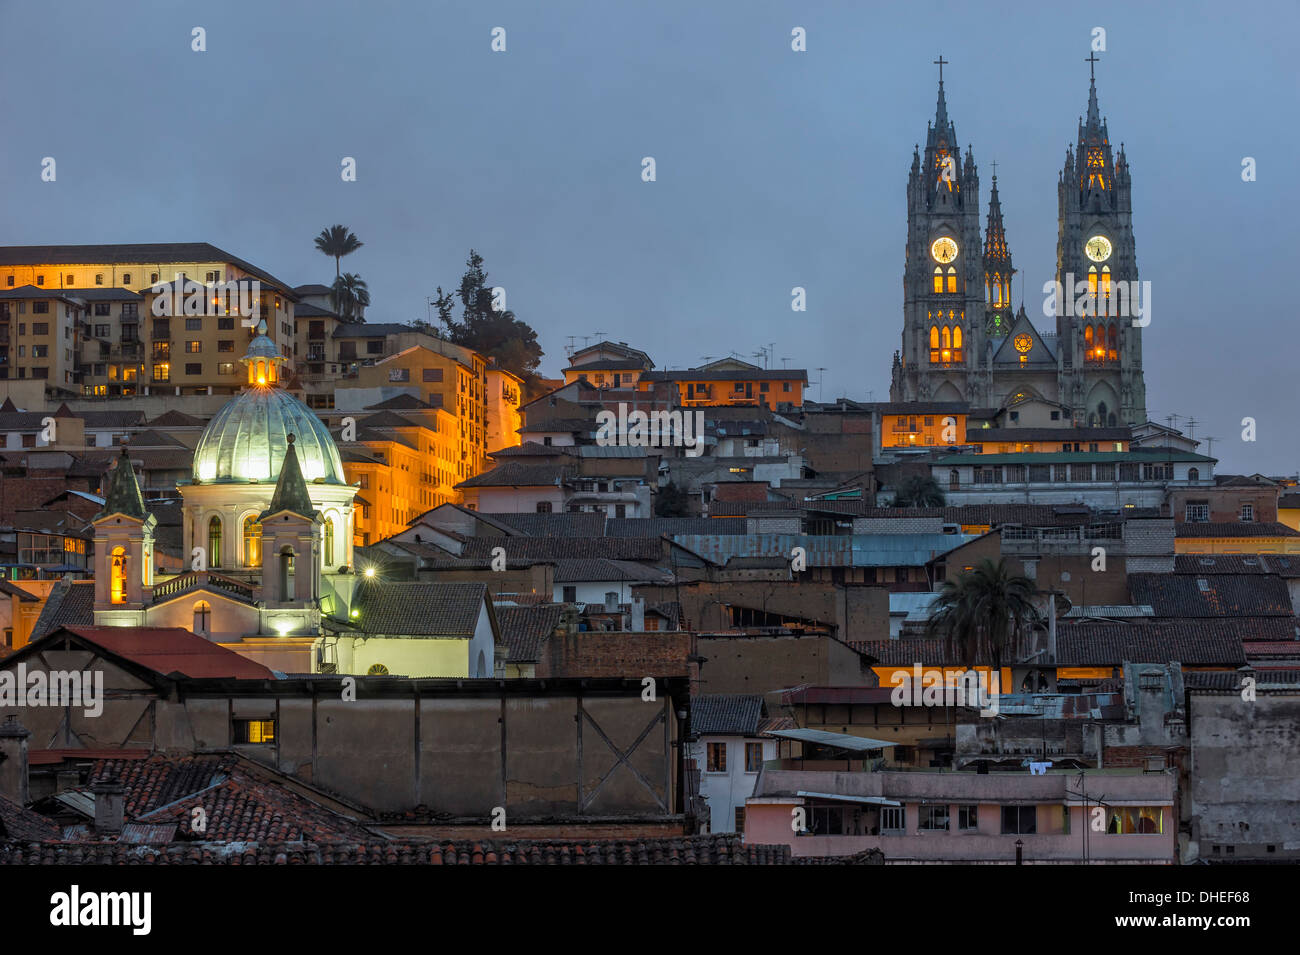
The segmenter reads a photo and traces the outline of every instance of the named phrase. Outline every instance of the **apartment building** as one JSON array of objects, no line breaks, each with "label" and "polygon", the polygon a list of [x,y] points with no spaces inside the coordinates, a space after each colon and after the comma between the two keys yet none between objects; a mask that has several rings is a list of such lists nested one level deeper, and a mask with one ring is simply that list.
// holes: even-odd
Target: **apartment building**
[{"label": "apartment building", "polygon": [[0,299],[7,307],[0,313],[0,379],[39,378],[48,382],[47,393],[108,397],[148,394],[228,394],[240,390],[237,358],[255,330],[244,326],[226,294],[195,293],[195,285],[210,289],[233,282],[236,301],[256,301],[257,316],[266,320],[268,333],[286,357],[294,358],[293,290],[267,272],[208,243],[163,243],[153,244],[29,246],[0,247]]}]

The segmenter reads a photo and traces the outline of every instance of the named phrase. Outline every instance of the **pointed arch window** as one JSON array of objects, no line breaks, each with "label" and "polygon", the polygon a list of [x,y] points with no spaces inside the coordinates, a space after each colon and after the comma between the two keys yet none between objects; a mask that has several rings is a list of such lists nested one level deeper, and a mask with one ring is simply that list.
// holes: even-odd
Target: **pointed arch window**
[{"label": "pointed arch window", "polygon": [[110,602],[116,604],[126,603],[126,570],[127,558],[124,548],[119,546],[113,549],[110,555]]},{"label": "pointed arch window", "polygon": [[952,341],[951,330],[948,326],[944,326],[941,333],[942,349],[950,349],[952,346]]},{"label": "pointed arch window", "polygon": [[261,540],[262,528],[253,516],[249,515],[243,521],[243,541],[244,567],[261,567]]},{"label": "pointed arch window", "polygon": [[932,325],[930,331],[929,337],[930,355],[930,362],[936,364],[940,362],[940,333],[938,325]]},{"label": "pointed arch window", "polygon": [[947,272],[947,293],[955,293],[957,290],[957,277],[955,268],[950,266]]},{"label": "pointed arch window", "polygon": [[942,269],[938,267],[934,268],[933,285],[933,293],[941,293],[943,290],[943,276]]},{"label": "pointed arch window", "polygon": [[959,325],[953,328],[953,348],[956,350],[960,350],[963,346],[963,342],[962,331]]},{"label": "pointed arch window", "polygon": [[295,556],[291,547],[285,545],[279,555],[280,590],[281,600],[289,603],[295,599],[294,589],[295,585]]},{"label": "pointed arch window", "polygon": [[1118,327],[1114,324],[1108,325],[1107,336],[1107,357],[1111,360],[1118,360]]},{"label": "pointed arch window", "polygon": [[1086,325],[1084,330],[1085,346],[1088,351],[1091,352],[1094,344],[1094,329],[1092,325]]},{"label": "pointed arch window", "polygon": [[208,541],[207,545],[208,563],[209,568],[221,568],[222,540],[222,524],[219,517],[213,515],[208,524]]},{"label": "pointed arch window", "polygon": [[1098,276],[1096,266],[1090,266],[1088,278],[1089,292],[1090,296],[1096,296],[1098,291]]}]

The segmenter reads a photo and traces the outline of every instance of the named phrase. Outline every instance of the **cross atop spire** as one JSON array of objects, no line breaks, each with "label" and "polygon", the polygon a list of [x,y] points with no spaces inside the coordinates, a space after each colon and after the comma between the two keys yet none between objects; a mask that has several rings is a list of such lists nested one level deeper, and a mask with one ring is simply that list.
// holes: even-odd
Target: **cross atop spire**
[{"label": "cross atop spire", "polygon": [[996,160],[993,160],[991,164],[993,176],[993,179],[996,180],[996,168],[998,164]]},{"label": "cross atop spire", "polygon": [[937,60],[931,62],[939,66],[939,81],[941,88],[943,83],[943,66],[951,61],[943,60],[942,53]]},{"label": "cross atop spire", "polygon": [[1100,61],[1095,55],[1093,51],[1085,61],[1090,63],[1090,78],[1095,84],[1095,63]]}]

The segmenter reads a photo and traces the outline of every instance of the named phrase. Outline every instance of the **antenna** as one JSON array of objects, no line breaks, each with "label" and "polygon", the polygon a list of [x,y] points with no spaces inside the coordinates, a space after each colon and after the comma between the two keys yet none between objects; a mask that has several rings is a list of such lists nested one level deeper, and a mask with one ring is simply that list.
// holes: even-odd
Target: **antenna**
[{"label": "antenna", "polygon": [[1187,433],[1189,438],[1194,438],[1194,429],[1199,422],[1193,418],[1188,418],[1187,423]]},{"label": "antenna", "polygon": [[1206,440],[1208,446],[1207,449],[1207,456],[1213,457],[1213,443],[1219,438],[1211,436],[1207,436],[1205,440]]},{"label": "antenna", "polygon": [[567,335],[568,343],[566,347],[566,351],[567,357],[571,359],[576,348],[575,339],[577,338],[573,335]]},{"label": "antenna", "polygon": [[825,367],[818,367],[819,374],[818,386],[819,390],[819,404],[823,399],[823,383]]},{"label": "antenna", "polygon": [[603,341],[604,339],[605,332],[601,330],[594,331],[594,337],[599,341]]}]

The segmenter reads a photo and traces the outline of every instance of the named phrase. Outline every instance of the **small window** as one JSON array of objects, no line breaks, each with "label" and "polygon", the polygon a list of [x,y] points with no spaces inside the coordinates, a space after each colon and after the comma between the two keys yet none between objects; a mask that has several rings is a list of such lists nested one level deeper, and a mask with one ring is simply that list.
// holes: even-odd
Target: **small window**
[{"label": "small window", "polygon": [[1240,522],[1253,522],[1254,518],[1253,503],[1243,503],[1241,507],[1240,518]]},{"label": "small window", "polygon": [[1002,834],[1034,834],[1036,830],[1036,806],[1030,805],[1026,806],[1002,806]]},{"label": "small window", "polygon": [[707,755],[706,772],[720,773],[727,771],[727,744],[719,742],[706,743]]},{"label": "small window", "polygon": [[958,807],[959,825],[959,829],[965,831],[972,831],[978,829],[977,811],[977,805],[962,805]]},{"label": "small window", "polygon": [[761,769],[763,761],[763,743],[745,742],[745,771],[749,773],[756,773]]},{"label": "small window", "polygon": [[187,353],[194,354],[201,352],[201,341],[197,340],[187,340],[185,344],[185,350]]},{"label": "small window", "polygon": [[919,826],[920,830],[937,831],[945,831],[949,829],[948,810],[948,805],[928,805],[920,807],[920,822]]},{"label": "small window", "polygon": [[576,586],[569,585],[563,587],[562,598],[564,603],[576,603]]},{"label": "small window", "polygon": [[185,318],[185,331],[199,331],[202,327],[202,318]]},{"label": "small window", "polygon": [[219,317],[217,324],[218,330],[233,330],[235,326],[234,325],[234,317]]},{"label": "small window", "polygon": [[882,833],[897,833],[905,831],[905,815],[904,806],[896,807],[882,807],[880,811],[880,829]]},{"label": "small window", "polygon": [[253,720],[235,719],[233,727],[233,742],[237,744],[250,744],[273,743],[275,739],[275,720]]}]

